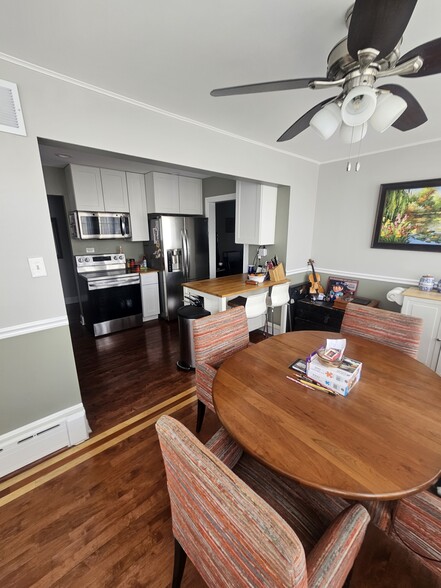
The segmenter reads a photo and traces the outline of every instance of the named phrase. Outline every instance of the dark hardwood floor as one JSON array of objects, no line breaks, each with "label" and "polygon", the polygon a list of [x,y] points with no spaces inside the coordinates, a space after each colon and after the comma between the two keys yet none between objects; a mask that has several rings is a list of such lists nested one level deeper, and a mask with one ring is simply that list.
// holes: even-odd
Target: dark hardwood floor
[{"label": "dark hardwood floor", "polygon": [[93,434],[99,433],[194,385],[194,371],[186,372],[176,368],[176,363],[179,358],[179,335],[177,321],[154,320],[144,323],[142,327],[130,329],[95,339],[79,321],[79,312],[78,305],[70,305],[68,312],[71,335],[82,398],[88,420]]},{"label": "dark hardwood floor", "polygon": [[[176,367],[179,351],[177,324],[153,321],[141,327],[94,340],[75,320],[71,328],[82,396],[93,432],[90,441],[56,455],[28,470],[0,482],[0,584],[1,588],[130,587],[166,588],[171,582],[173,547],[169,503],[162,460],[154,424],[160,414],[167,411],[195,432],[196,404],[193,392],[194,374],[180,371]],[[412,556],[395,545],[392,567],[390,553],[381,543],[381,536],[374,532],[372,540],[358,559],[350,588],[395,587],[423,588],[418,579],[424,577],[424,588],[439,585],[427,583],[427,576],[419,576],[418,567],[412,567]],[[182,588],[201,588],[205,585],[191,564],[187,562]],[[219,423],[215,415],[208,410],[199,438],[204,442],[218,429]],[[262,336],[254,333],[252,338],[256,343]],[[405,570],[405,578],[400,578],[400,568]]]}]

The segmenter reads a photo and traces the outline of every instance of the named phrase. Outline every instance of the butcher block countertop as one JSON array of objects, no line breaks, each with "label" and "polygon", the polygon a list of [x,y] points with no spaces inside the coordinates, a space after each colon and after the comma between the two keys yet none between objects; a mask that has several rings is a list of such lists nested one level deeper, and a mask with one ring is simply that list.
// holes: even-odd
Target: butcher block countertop
[{"label": "butcher block countertop", "polygon": [[279,281],[275,281],[267,280],[262,283],[254,284],[249,284],[245,283],[248,277],[247,274],[239,274],[235,275],[227,276],[217,278],[187,282],[182,284],[182,286],[207,294],[221,298],[235,296],[257,291],[263,288],[267,289],[272,286],[289,282],[286,278]]}]

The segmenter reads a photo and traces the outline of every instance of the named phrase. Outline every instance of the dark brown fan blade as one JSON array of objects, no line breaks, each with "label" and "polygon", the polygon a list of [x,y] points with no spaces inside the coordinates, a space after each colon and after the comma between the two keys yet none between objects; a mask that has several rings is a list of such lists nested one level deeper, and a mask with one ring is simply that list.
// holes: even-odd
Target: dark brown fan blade
[{"label": "dark brown fan blade", "polygon": [[333,97],[323,101],[315,106],[307,112],[282,134],[277,141],[280,142],[286,141],[291,139],[305,130],[309,125],[310,121],[315,114],[326,104],[336,99]]},{"label": "dark brown fan blade", "polygon": [[385,57],[392,51],[400,40],[412,15],[417,0],[382,0],[378,1],[368,0],[356,0],[350,22],[348,34],[348,50],[353,59],[358,60],[357,52],[369,48],[377,49],[380,53],[377,59]]},{"label": "dark brown fan blade", "polygon": [[391,125],[401,131],[406,131],[414,129],[423,124],[428,120],[426,115],[419,103],[409,91],[400,85],[391,84],[387,84],[377,88],[390,91],[390,92],[403,98],[407,103],[407,107],[403,114]]},{"label": "dark brown fan blade", "polygon": [[402,56],[396,65],[399,65],[419,55],[423,60],[423,64],[418,72],[404,75],[407,77],[421,77],[441,73],[441,38],[438,38],[419,46]]},{"label": "dark brown fan blade", "polygon": [[308,88],[310,83],[314,81],[329,81],[328,78],[302,78],[298,79],[284,80],[252,84],[216,89],[212,90],[210,94],[215,97],[224,96],[255,93],[300,89]]}]

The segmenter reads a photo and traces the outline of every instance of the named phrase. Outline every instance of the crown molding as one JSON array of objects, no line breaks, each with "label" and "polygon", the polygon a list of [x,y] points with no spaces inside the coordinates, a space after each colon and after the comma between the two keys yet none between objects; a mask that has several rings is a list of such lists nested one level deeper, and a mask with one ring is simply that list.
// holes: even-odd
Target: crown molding
[{"label": "crown molding", "polygon": [[105,89],[83,81],[60,73],[27,61],[15,57],[4,53],[0,52],[0,59],[18,66],[67,83],[81,87],[85,89],[129,104],[136,107],[151,111],[166,117],[175,119],[185,123],[200,127],[213,132],[263,148],[314,164],[319,165],[318,161],[254,140],[245,137],[196,120],[150,105],[146,103]]}]

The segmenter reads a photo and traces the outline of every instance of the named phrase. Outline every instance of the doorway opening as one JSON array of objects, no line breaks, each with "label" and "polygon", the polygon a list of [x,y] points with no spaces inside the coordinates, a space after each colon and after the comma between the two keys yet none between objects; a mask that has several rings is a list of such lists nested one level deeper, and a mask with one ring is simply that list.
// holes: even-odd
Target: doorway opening
[{"label": "doorway opening", "polygon": [[235,200],[230,200],[226,201],[215,203],[216,219],[216,277],[242,273],[243,267],[243,244],[235,244]]},{"label": "doorway opening", "polygon": [[247,273],[248,257],[248,245],[236,244],[235,239],[236,194],[227,194],[206,198],[205,203],[205,213],[208,218],[209,236],[209,256],[210,278],[220,277],[229,275]]},{"label": "doorway opening", "polygon": [[73,261],[73,255],[69,231],[67,223],[67,216],[64,198],[62,195],[47,195],[48,203],[57,258],[66,309],[72,304],[78,303],[78,294],[77,285]]}]

